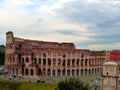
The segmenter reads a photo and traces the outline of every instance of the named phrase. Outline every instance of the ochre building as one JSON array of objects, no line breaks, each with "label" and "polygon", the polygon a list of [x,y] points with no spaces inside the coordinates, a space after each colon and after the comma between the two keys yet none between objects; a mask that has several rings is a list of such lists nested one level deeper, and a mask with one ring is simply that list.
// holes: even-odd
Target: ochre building
[{"label": "ochre building", "polygon": [[107,57],[106,51],[92,51],[85,49],[76,49],[74,44],[72,43],[65,43],[51,42],[41,41],[31,40],[14,37],[14,36],[13,32],[10,31],[6,33],[6,41],[5,60],[5,72],[6,72],[10,75],[14,75],[24,77],[37,78],[40,76],[74,76],[93,75],[99,73],[101,73],[101,66],[105,61]]}]

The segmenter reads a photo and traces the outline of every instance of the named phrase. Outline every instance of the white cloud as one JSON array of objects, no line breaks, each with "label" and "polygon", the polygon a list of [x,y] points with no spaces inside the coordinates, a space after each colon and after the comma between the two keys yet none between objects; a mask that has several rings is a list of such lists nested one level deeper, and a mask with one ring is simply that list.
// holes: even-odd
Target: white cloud
[{"label": "white cloud", "polygon": [[119,49],[120,47],[119,48],[120,44],[120,43],[112,43],[110,44],[100,44],[88,45],[89,48],[93,50],[102,50],[100,49],[108,50]]},{"label": "white cloud", "polygon": [[[21,37],[39,40],[53,41],[64,42],[72,42],[79,43],[78,47],[83,48],[99,49],[106,48],[115,48],[113,47],[120,48],[120,47],[119,43],[117,43],[119,39],[114,38],[114,40],[112,40],[113,35],[112,35],[114,32],[114,36],[117,35],[118,31],[116,31],[120,28],[119,25],[120,11],[119,13],[120,1],[118,0],[68,0],[19,0],[4,0],[4,2],[1,2],[0,7],[0,25],[1,33],[4,33],[4,34],[0,35],[1,36],[5,34],[8,30],[12,30],[14,31],[16,36]],[[109,44],[106,44],[108,39]],[[85,44],[83,45],[79,44],[81,43]],[[89,43],[92,42],[93,42],[93,44]],[[119,36],[116,38],[120,38]],[[88,43],[84,43],[87,42],[89,42]],[[106,38],[105,36],[106,33]]]}]

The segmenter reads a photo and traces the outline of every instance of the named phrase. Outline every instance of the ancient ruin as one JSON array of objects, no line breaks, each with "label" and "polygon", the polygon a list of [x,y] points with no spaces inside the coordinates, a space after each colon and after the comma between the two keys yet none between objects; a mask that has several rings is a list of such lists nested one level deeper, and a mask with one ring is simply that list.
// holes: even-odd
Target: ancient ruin
[{"label": "ancient ruin", "polygon": [[6,41],[5,60],[5,72],[6,72],[10,75],[14,75],[24,77],[36,78],[40,76],[78,76],[89,75],[93,75],[97,73],[101,73],[101,66],[105,61],[107,57],[106,51],[91,51],[87,49],[76,49],[74,43],[65,43],[51,42],[41,41],[31,40],[14,37],[14,36],[13,32],[10,31],[6,33]]}]

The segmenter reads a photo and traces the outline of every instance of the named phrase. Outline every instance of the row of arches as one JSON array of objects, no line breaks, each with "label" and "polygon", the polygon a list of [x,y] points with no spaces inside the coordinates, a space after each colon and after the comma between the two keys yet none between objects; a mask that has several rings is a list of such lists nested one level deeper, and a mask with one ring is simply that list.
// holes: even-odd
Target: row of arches
[{"label": "row of arches", "polygon": [[[37,70],[25,68],[25,70],[24,68],[22,72],[23,74],[21,75],[31,76],[35,75],[36,72],[37,74],[37,76],[45,76],[43,75],[48,76],[72,76],[87,75],[91,75],[96,74],[101,72],[101,69],[100,68],[88,69],[65,69],[67,70],[63,69],[56,69],[58,70],[52,69],[44,69],[46,68],[42,69],[38,68]],[[10,71],[11,75],[18,75],[18,69],[12,68]]]},{"label": "row of arches", "polygon": [[71,69],[64,70],[66,69],[61,70],[61,69],[56,70],[52,69],[46,69],[48,70],[44,69],[45,70],[38,69],[38,76],[42,75],[55,76],[72,76],[85,75],[90,75],[100,73],[101,69],[100,71],[100,68],[97,68],[93,69],[79,69],[81,70],[77,69],[75,69],[69,70]]},{"label": "row of arches", "polygon": [[22,57],[21,62],[24,63],[34,63],[39,64],[53,66],[51,65],[62,66],[89,66],[96,65],[100,65],[105,61],[103,60],[89,59],[65,59],[57,58],[59,59],[53,58],[54,59],[48,58],[44,58],[40,59],[42,58],[36,59],[38,58],[33,58],[31,62],[30,61],[31,59],[27,57],[25,58]]}]

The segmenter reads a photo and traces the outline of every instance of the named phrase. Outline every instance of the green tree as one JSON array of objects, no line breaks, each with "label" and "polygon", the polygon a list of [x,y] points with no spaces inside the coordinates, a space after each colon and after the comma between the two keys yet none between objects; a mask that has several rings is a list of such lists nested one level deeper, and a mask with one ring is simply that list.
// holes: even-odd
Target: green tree
[{"label": "green tree", "polygon": [[4,64],[5,56],[5,52],[0,52],[0,65],[3,65]]},{"label": "green tree", "polygon": [[71,79],[66,79],[59,82],[57,88],[54,90],[91,90],[90,86],[87,84],[82,83],[80,80],[77,80],[73,78],[69,78]]}]

